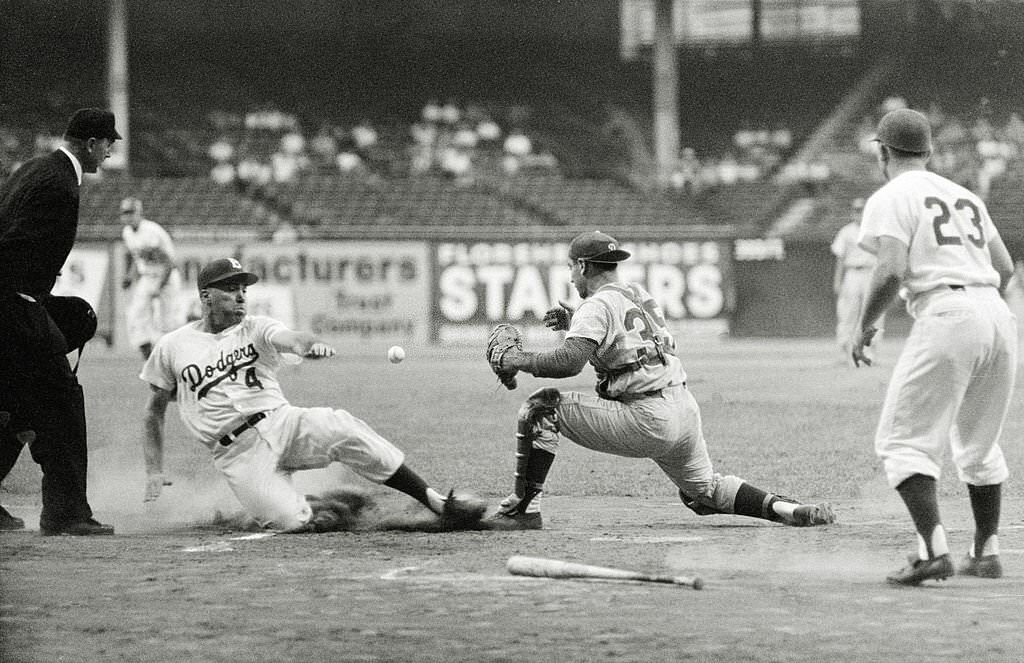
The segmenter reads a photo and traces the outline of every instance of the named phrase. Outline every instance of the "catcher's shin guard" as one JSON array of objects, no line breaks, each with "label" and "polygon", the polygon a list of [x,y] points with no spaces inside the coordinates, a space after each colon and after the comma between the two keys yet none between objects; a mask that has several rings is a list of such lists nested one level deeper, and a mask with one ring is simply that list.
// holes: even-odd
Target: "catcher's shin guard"
[{"label": "catcher's shin guard", "polygon": [[[557,407],[560,402],[560,393],[556,388],[547,387],[535,391],[523,404],[518,412],[516,437],[517,441],[515,478],[515,494],[520,499],[513,509],[519,513],[523,513],[533,499],[542,492],[544,482],[555,457],[554,451],[558,443],[558,428]],[[547,449],[535,445],[540,440]]]}]

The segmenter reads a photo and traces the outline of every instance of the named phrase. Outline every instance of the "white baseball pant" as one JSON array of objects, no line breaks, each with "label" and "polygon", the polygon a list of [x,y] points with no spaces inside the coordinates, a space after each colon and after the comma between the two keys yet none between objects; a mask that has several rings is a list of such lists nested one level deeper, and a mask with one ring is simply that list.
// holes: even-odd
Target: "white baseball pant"
[{"label": "white baseball pant", "polygon": [[1001,484],[1008,476],[1007,465],[998,442],[1009,407],[1015,380],[1018,351],[1016,320],[995,287],[981,286],[954,290],[944,286],[915,297],[910,310],[916,319],[892,374],[876,434],[875,451],[882,460],[889,485],[894,488],[914,473],[939,478],[945,451],[950,448],[960,481],[975,485]]},{"label": "white baseball pant", "polygon": [[225,476],[231,489],[245,509],[261,526],[281,530],[297,529],[309,522],[312,512],[304,494],[296,489],[292,480],[292,473],[299,470],[323,468],[334,462],[340,462],[371,482],[382,483],[392,476],[404,462],[404,453],[377,433],[367,424],[344,410],[324,407],[308,408],[284,405],[269,413],[268,417],[243,433],[230,445],[214,444],[214,466]]}]

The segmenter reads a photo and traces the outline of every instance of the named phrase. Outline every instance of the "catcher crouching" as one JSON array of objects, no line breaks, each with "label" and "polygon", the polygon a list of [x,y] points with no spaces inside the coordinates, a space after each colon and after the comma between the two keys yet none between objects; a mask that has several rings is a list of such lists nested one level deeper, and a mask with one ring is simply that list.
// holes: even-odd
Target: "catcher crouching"
[{"label": "catcher crouching", "polygon": [[583,301],[576,310],[561,302],[545,314],[544,324],[554,331],[567,331],[562,346],[546,352],[524,351],[521,333],[511,325],[498,325],[488,339],[487,360],[499,380],[509,389],[517,388],[516,375],[520,370],[545,379],[577,376],[589,362],[597,375],[596,396],[544,387],[531,394],[519,409],[517,418],[514,492],[502,501],[498,511],[486,521],[492,530],[541,529],[540,503],[543,487],[562,436],[583,447],[608,454],[653,460],[675,485],[684,505],[699,515],[736,514],[797,526],[814,526],[834,523],[835,517],[830,504],[808,504],[757,488],[739,477],[715,473],[702,431],[699,407],[686,385],[686,374],[675,352],[676,344],[658,304],[641,285],[619,280],[617,265],[631,256],[614,238],[599,231],[581,233],[571,241],[568,259],[571,281]]}]

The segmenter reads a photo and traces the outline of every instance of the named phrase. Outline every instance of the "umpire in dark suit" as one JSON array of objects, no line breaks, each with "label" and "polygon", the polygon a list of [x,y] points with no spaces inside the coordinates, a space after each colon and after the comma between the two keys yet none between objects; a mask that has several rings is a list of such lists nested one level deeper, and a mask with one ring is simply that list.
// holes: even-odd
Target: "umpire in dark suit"
[{"label": "umpire in dark suit", "polygon": [[[120,139],[112,112],[90,107],[75,112],[66,128],[62,147],[50,154],[27,161],[0,186],[0,398],[0,480],[7,476],[25,444],[42,471],[42,508],[39,528],[43,535],[113,535],[113,527],[96,522],[87,498],[87,445],[84,394],[66,355],[87,335],[95,331],[95,312],[82,300],[73,303],[49,294],[77,236],[79,196],[83,173],[95,173],[109,154],[114,141]],[[25,525],[0,507],[0,529],[19,529]]]}]

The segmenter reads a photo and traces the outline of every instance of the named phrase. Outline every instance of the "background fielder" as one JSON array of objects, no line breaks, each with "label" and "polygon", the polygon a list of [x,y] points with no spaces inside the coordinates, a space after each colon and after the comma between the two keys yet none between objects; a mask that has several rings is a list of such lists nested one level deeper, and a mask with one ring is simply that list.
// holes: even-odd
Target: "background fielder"
[{"label": "background fielder", "polygon": [[205,266],[197,277],[203,317],[159,339],[140,376],[152,389],[145,419],[144,447],[147,476],[145,501],[156,500],[166,482],[163,470],[163,423],[168,402],[176,396],[182,422],[189,434],[212,450],[213,461],[246,511],[263,527],[291,531],[304,530],[315,514],[307,498],[292,485],[293,471],[326,467],[333,462],[341,462],[361,476],[412,496],[455,528],[479,521],[487,505],[449,493],[447,500],[404,463],[404,453],[363,422],[342,409],[295,407],[288,403],[277,380],[277,371],[289,353],[314,359],[334,357],[335,349],[306,332],[293,331],[271,318],[246,314],[246,288],[259,278],[243,270],[236,259],[218,259]]},{"label": "background fielder", "polygon": [[[857,335],[858,323],[869,289],[871,271],[876,261],[875,256],[858,245],[864,200],[856,197],[850,204],[851,219],[835,235],[830,245],[830,250],[836,259],[833,275],[833,292],[836,298],[835,306],[836,320],[835,338],[843,363],[849,364],[854,341]],[[872,344],[876,350],[882,336],[883,314],[875,325],[878,329]]]},{"label": "background fielder", "polygon": [[122,230],[122,238],[129,253],[129,267],[122,286],[129,289],[129,300],[125,313],[130,343],[139,349],[144,359],[149,357],[153,344],[165,333],[181,326],[186,321],[185,310],[181,303],[182,278],[175,264],[175,249],[172,239],[165,229],[156,222],[143,218],[142,203],[138,198],[130,197],[122,200],[120,209],[121,219],[125,224]]},{"label": "background fielder", "polygon": [[936,483],[948,448],[960,479],[967,484],[976,530],[960,573],[994,578],[1002,575],[997,536],[1001,502],[1001,485],[1009,475],[999,440],[1015,383],[1018,344],[1016,320],[1001,295],[1013,273],[1013,262],[982,200],[969,190],[925,169],[932,150],[930,123],[924,115],[908,108],[887,113],[878,124],[878,162],[888,182],[867,200],[859,244],[879,257],[853,353],[854,364],[870,363],[864,352],[874,333],[873,324],[899,293],[915,321],[891,377],[876,433],[875,450],[882,460],[889,484],[899,492],[914,522],[919,546],[909,565],[887,576],[892,584],[916,585],[927,579],[941,580],[955,573],[937,502]]},{"label": "background fielder", "polygon": [[551,329],[567,331],[563,344],[553,351],[532,353],[512,346],[499,355],[489,350],[488,358],[496,372],[522,370],[539,377],[563,378],[578,375],[590,361],[597,374],[597,396],[545,387],[532,394],[518,411],[515,492],[503,501],[499,512],[487,522],[495,529],[537,529],[543,525],[538,502],[562,435],[585,448],[620,456],[652,459],[675,485],[684,504],[699,515],[737,514],[800,526],[829,524],[835,520],[830,505],[808,505],[756,488],[739,477],[715,473],[703,435],[699,407],[686,385],[687,376],[675,351],[675,341],[666,327],[664,315],[653,297],[637,284],[618,280],[617,265],[631,256],[612,237],[600,232],[585,232],[572,239],[568,264],[573,284],[583,301],[575,312],[563,306],[550,310],[544,320]]}]

